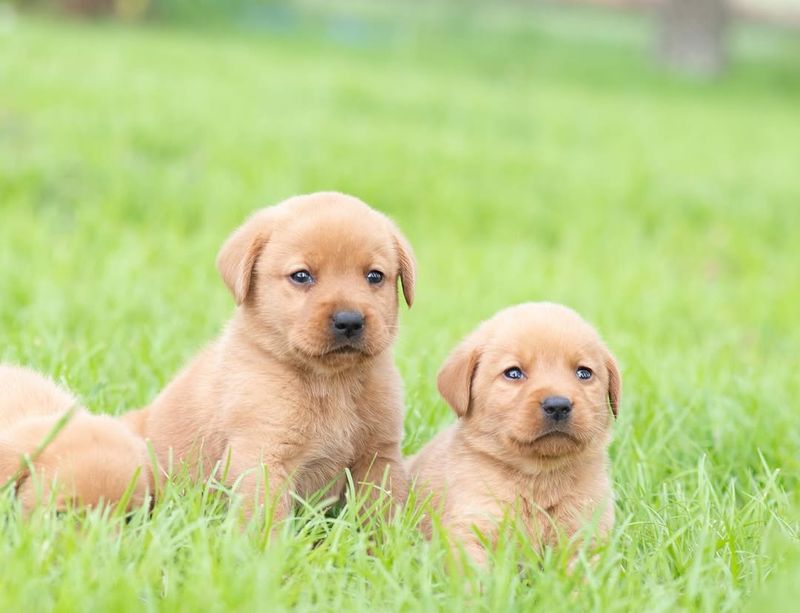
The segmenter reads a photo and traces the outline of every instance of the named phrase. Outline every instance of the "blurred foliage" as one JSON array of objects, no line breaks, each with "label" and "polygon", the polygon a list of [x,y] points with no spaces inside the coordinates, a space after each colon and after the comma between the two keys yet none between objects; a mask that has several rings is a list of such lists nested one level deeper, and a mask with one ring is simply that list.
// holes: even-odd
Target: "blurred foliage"
[{"label": "blurred foliage", "polygon": [[24,10],[48,11],[63,14],[85,17],[114,17],[126,20],[154,19],[172,21],[190,21],[224,19],[231,19],[245,15],[250,10],[254,10],[275,3],[271,0],[18,0],[15,4]]}]

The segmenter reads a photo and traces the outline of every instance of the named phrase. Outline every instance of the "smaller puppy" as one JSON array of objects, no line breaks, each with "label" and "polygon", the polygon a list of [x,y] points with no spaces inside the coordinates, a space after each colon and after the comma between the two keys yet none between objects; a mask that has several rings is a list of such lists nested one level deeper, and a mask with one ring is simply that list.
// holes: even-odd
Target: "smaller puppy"
[{"label": "smaller puppy", "polygon": [[478,534],[490,543],[496,540],[499,522],[508,516],[520,520],[535,549],[556,542],[560,533],[572,537],[584,523],[596,520],[600,536],[613,527],[613,494],[607,471],[611,416],[617,416],[622,385],[617,363],[594,329],[572,310],[552,303],[528,303],[505,309],[481,325],[460,344],[447,359],[438,376],[438,390],[459,417],[458,423],[440,433],[410,461],[410,473],[421,496],[431,495],[434,506],[442,513],[441,520],[477,564],[484,565],[488,555]]},{"label": "smaller puppy", "polygon": [[[153,490],[153,479],[145,443],[124,424],[108,416],[93,415],[78,406],[77,401],[72,395],[50,380],[32,370],[0,364],[0,488],[12,482],[26,514],[30,512],[38,503],[49,500],[52,494],[58,511],[77,505],[92,507],[103,503],[116,504],[122,499],[138,469],[139,474],[128,504],[129,508],[142,505]],[[54,434],[58,424],[71,409],[75,411],[64,426]],[[37,480],[30,474],[29,465],[33,466]]]}]

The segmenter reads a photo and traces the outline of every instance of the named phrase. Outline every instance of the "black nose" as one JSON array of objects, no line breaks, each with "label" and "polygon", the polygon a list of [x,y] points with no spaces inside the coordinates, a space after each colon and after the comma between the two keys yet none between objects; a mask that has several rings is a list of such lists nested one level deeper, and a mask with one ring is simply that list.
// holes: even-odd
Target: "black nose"
[{"label": "black nose", "polygon": [[572,409],[572,403],[568,398],[561,396],[550,396],[541,401],[541,406],[544,413],[547,417],[555,421],[559,421],[567,419]]},{"label": "black nose", "polygon": [[362,313],[355,311],[338,311],[333,315],[332,324],[334,335],[350,339],[356,338],[361,335],[364,327],[364,317]]}]

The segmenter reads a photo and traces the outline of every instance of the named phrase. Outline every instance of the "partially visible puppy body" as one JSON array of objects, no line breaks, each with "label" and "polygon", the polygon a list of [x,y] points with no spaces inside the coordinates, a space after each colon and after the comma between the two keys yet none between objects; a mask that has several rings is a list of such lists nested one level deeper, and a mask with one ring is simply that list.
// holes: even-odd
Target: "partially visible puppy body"
[{"label": "partially visible puppy body", "polygon": [[597,521],[597,536],[605,535],[613,525],[613,493],[606,465],[612,415],[616,416],[620,400],[621,382],[617,363],[593,328],[571,309],[551,303],[529,303],[502,310],[472,333],[450,354],[438,376],[439,391],[460,418],[456,424],[440,433],[410,461],[410,474],[422,496],[430,495],[445,525],[475,561],[483,565],[488,555],[479,534],[490,543],[496,539],[500,522],[508,516],[521,522],[535,549],[554,544],[562,534],[570,538],[588,522]]},{"label": "partially visible puppy body", "polygon": [[18,423],[28,417],[37,417],[60,414],[77,404],[76,399],[67,391],[35,371],[24,368],[4,365],[0,364],[0,431]]},{"label": "partially visible puppy body", "polygon": [[[135,435],[123,424],[109,416],[96,416],[79,407],[76,399],[67,391],[38,373],[24,368],[0,365],[0,488],[12,481],[24,510],[29,513],[37,504],[53,498],[58,509],[63,509],[74,505],[91,507],[102,503],[115,504],[122,499],[138,470],[139,475],[129,500],[129,507],[139,506],[145,502],[148,491],[152,492],[152,474],[144,441]],[[71,409],[75,411],[59,431],[56,427]],[[33,466],[35,475],[31,475],[29,464]]]},{"label": "partially visible puppy body", "polygon": [[[239,308],[220,338],[199,353],[150,405],[123,418],[130,427],[148,437],[165,468],[172,459],[208,476],[215,466],[226,465],[229,484],[237,484],[248,512],[264,498],[266,488],[279,500],[275,516],[279,519],[289,511],[293,493],[305,497],[338,480],[330,495],[341,493],[344,469],[351,469],[355,483],[377,493],[386,471],[394,500],[405,500],[406,478],[399,448],[402,435],[403,404],[401,380],[393,362],[391,347],[397,332],[398,282],[410,307],[414,291],[414,261],[410,246],[391,221],[356,198],[336,193],[319,193],[296,197],[257,212],[229,237],[220,252],[216,263]],[[264,466],[270,483],[263,482]]]}]

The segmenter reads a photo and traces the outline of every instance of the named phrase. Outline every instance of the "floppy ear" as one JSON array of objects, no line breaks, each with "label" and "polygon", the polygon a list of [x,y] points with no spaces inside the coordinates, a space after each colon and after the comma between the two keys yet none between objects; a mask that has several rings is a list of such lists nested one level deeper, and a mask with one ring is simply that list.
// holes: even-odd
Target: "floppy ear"
[{"label": "floppy ear", "polygon": [[474,333],[459,344],[450,354],[438,374],[437,383],[438,390],[442,396],[459,417],[464,417],[468,413],[471,403],[471,393],[473,378],[480,356],[480,346]]},{"label": "floppy ear", "polygon": [[398,254],[400,270],[400,276],[405,302],[410,308],[413,303],[415,294],[416,262],[412,248],[409,242],[405,237],[393,223],[391,223],[395,246]]},{"label": "floppy ear", "polygon": [[611,353],[607,350],[606,361],[605,362],[608,374],[608,398],[615,419],[618,415],[619,407],[621,400],[621,393],[622,383],[618,363]]},{"label": "floppy ear", "polygon": [[273,209],[268,208],[256,212],[226,240],[219,252],[216,262],[218,270],[223,280],[235,298],[237,305],[241,305],[245,300],[250,292],[252,271],[259,256],[271,233],[275,215]]}]

